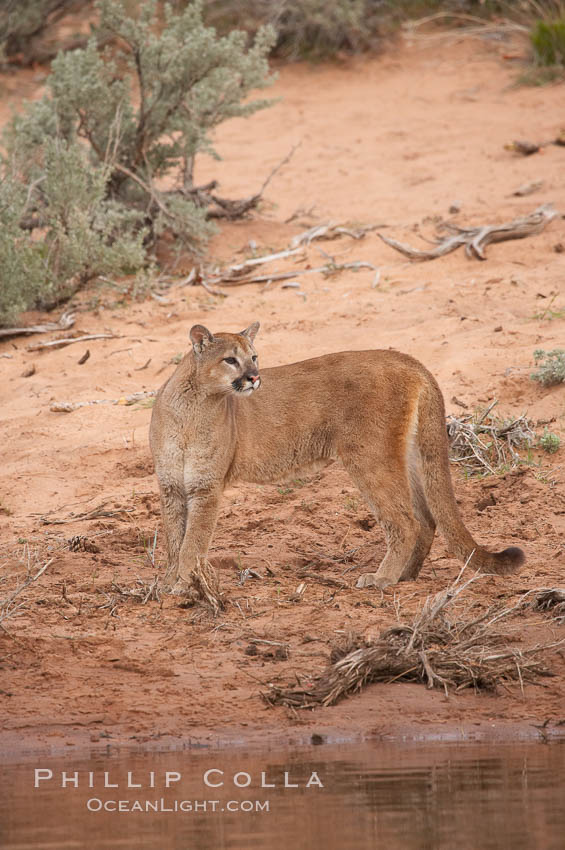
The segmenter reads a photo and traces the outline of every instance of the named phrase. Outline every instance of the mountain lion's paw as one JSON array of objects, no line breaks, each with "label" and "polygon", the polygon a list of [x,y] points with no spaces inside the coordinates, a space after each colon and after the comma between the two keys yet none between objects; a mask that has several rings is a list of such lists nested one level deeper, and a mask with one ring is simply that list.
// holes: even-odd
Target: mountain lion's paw
[{"label": "mountain lion's paw", "polygon": [[381,590],[394,582],[389,581],[386,577],[379,577],[377,573],[367,573],[360,576],[356,584],[357,589],[358,588],[374,587]]}]

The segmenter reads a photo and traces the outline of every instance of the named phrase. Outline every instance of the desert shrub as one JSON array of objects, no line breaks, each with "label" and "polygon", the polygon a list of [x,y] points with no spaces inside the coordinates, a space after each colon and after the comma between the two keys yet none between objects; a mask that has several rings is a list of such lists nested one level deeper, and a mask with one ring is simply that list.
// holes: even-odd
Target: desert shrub
[{"label": "desert shrub", "polygon": [[[400,24],[412,18],[427,17],[436,13],[442,13],[442,25],[458,25],[470,23],[463,16],[470,13],[485,18],[508,10],[505,0],[237,0],[204,0],[204,18],[224,32],[235,26],[254,33],[260,25],[268,23],[274,27],[277,37],[273,50],[274,55],[288,59],[307,58],[313,60],[328,59],[343,52],[354,53],[363,50],[378,50],[386,39],[394,36]],[[188,0],[173,0],[175,8],[183,8]]]},{"label": "desert shrub", "polygon": [[[224,32],[234,27],[242,28],[249,32],[254,32],[262,25],[267,24],[273,27],[276,37],[272,53],[277,56],[289,59],[306,58],[317,60],[328,58],[343,50],[352,52],[366,46],[368,32],[364,19],[371,0],[239,0],[205,0],[204,7],[205,19]],[[175,0],[176,8],[183,7],[188,0]]]},{"label": "desert shrub", "polygon": [[[0,266],[2,270],[2,287],[0,291],[0,322],[11,322],[20,311],[32,305],[48,308],[69,296],[93,275],[132,271],[144,263],[143,232],[137,226],[136,217],[107,197],[108,172],[101,166],[97,167],[88,161],[84,150],[76,143],[67,143],[56,136],[45,140],[42,152],[41,175],[26,186],[18,174],[5,173],[0,185]],[[29,200],[34,190],[41,193],[41,212],[28,214]],[[33,237],[34,223],[45,235],[41,238]]]},{"label": "desert shrub", "polygon": [[565,381],[565,350],[561,349],[555,349],[550,351],[536,350],[533,355],[535,363],[538,367],[537,371],[531,373],[531,379],[537,381],[543,386],[550,386],[558,384]]},{"label": "desert shrub", "polygon": [[[30,64],[35,61],[42,61],[55,55],[57,48],[55,42],[47,44],[44,40],[45,34],[66,14],[79,8],[85,2],[80,0],[4,0],[0,5],[0,59],[5,58],[13,60],[17,57],[24,64]],[[71,43],[75,42],[76,38],[71,37]]]},{"label": "desert shrub", "polygon": [[559,436],[549,431],[546,427],[542,436],[540,437],[539,442],[540,447],[546,452],[550,454],[557,452],[560,446],[560,440]]},{"label": "desert shrub", "polygon": [[534,54],[534,60],[537,65],[546,67],[555,66],[565,66],[565,16],[551,20],[537,20],[530,35]]},{"label": "desert shrub", "polygon": [[[211,136],[215,126],[231,117],[249,115],[269,104],[266,100],[244,101],[251,90],[269,83],[267,56],[274,37],[268,28],[259,29],[252,47],[247,48],[245,33],[235,31],[222,38],[202,21],[202,2],[196,0],[176,15],[166,3],[161,11],[155,0],[142,2],[137,18],[128,17],[121,0],[99,0],[100,32],[113,39],[113,46],[101,52],[93,38],[85,48],[59,54],[48,79],[48,94],[13,119],[4,135],[5,154],[0,163],[0,223],[3,233],[0,244],[0,263],[4,272],[11,269],[0,304],[0,322],[6,322],[9,314],[25,305],[54,303],[68,295],[89,277],[138,269],[164,229],[173,234],[179,246],[199,250],[213,230],[210,206],[216,201],[210,186],[201,188],[194,186],[194,163],[199,152],[217,157]],[[166,175],[171,185],[166,191],[156,184]],[[31,277],[25,263],[33,256]]]},{"label": "desert shrub", "polygon": [[356,49],[364,32],[364,14],[366,10],[366,0],[285,0],[279,4],[271,4],[269,19],[277,34],[276,52],[283,56],[293,58],[303,57],[320,59],[332,55],[342,49]]}]

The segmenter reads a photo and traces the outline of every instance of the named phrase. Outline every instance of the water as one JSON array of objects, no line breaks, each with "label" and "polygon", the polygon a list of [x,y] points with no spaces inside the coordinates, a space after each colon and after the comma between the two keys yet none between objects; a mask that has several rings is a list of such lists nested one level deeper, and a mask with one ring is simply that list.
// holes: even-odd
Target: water
[{"label": "water", "polygon": [[[563,850],[565,846],[565,744],[544,745],[400,745],[318,746],[299,751],[209,751],[96,756],[84,761],[41,758],[22,765],[4,765],[0,782],[0,846],[5,850],[87,848],[172,848],[176,850],[283,850],[382,848],[386,850],[491,850]],[[136,806],[156,805],[177,811],[134,811]],[[64,781],[63,770],[70,780],[77,771],[78,787]],[[120,805],[128,811],[107,811]],[[36,768],[42,771],[34,787]]]}]

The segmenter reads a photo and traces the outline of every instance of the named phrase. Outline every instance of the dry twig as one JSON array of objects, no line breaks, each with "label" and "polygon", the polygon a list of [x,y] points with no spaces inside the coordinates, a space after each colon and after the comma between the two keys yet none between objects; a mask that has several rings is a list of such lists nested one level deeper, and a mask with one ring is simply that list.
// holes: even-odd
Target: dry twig
[{"label": "dry twig", "polygon": [[216,180],[207,186],[189,190],[202,206],[209,206],[212,202],[215,206],[208,210],[208,218],[235,220],[243,217],[251,210],[257,207],[268,185],[277,172],[290,161],[296,150],[300,146],[300,142],[293,146],[289,152],[271,171],[256,194],[243,199],[235,200],[225,199],[211,192],[217,185]]},{"label": "dry twig", "polygon": [[17,612],[24,606],[25,602],[16,602],[16,600],[24,590],[28,588],[33,583],[38,580],[54,560],[52,556],[33,576],[29,571],[25,580],[9,595],[0,601],[0,627],[4,620],[17,615]]},{"label": "dry twig", "polygon": [[119,584],[115,581],[112,581],[111,586],[112,591],[122,597],[135,599],[144,605],[149,601],[153,601],[160,602],[162,593],[161,582],[157,573],[151,581],[147,581],[137,576],[134,587],[125,587]]},{"label": "dry twig", "polygon": [[118,516],[125,513],[130,513],[134,511],[134,508],[129,508],[107,509],[105,502],[89,511],[76,514],[72,513],[65,517],[55,517],[51,518],[46,515],[40,516],[39,520],[42,525],[54,525],[65,524],[77,521],[90,520]]}]

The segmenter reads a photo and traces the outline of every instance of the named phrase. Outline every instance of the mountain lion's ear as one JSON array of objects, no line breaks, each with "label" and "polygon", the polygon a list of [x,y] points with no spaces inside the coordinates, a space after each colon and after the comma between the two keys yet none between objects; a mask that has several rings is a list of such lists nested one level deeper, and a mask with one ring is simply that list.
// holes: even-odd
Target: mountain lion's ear
[{"label": "mountain lion's ear", "polygon": [[191,328],[189,335],[195,352],[196,354],[200,354],[208,345],[214,341],[214,338],[212,334],[206,327],[197,324]]},{"label": "mountain lion's ear", "polygon": [[255,322],[246,329],[241,332],[240,335],[245,337],[249,339],[252,344],[257,334],[260,327],[259,321]]}]

